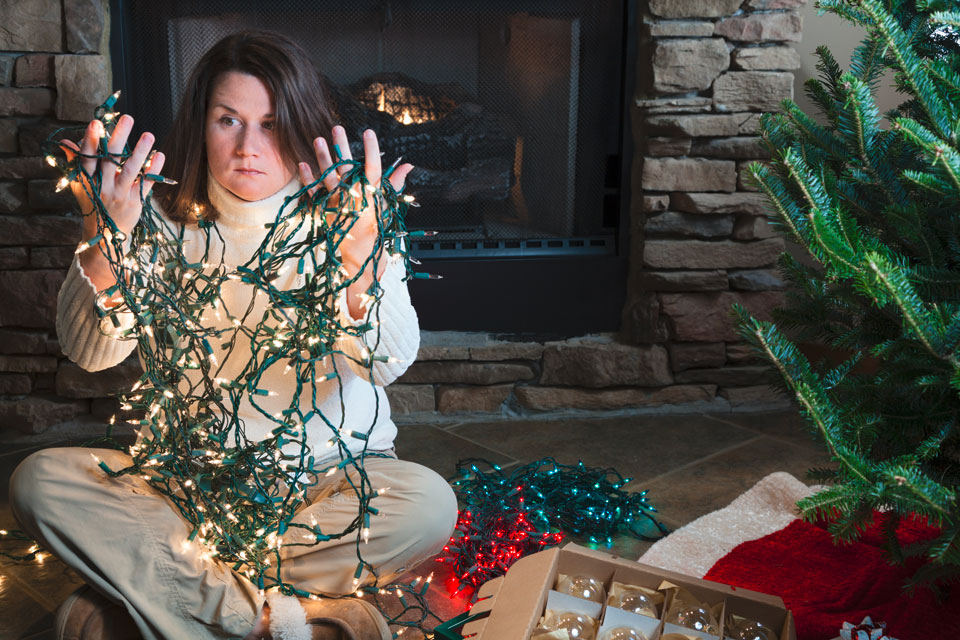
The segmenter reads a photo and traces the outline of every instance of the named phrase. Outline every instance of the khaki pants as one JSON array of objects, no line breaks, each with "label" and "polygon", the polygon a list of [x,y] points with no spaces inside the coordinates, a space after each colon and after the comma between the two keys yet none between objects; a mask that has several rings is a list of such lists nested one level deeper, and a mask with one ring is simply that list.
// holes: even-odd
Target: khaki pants
[{"label": "khaki pants", "polygon": [[[265,601],[254,584],[221,561],[204,559],[197,544],[184,544],[191,528],[168,500],[137,476],[108,477],[97,465],[90,453],[95,453],[113,469],[128,467],[131,458],[120,451],[77,448],[51,448],[32,454],[17,467],[9,483],[12,511],[22,527],[100,592],[126,606],[146,639],[209,639],[245,636],[252,629]],[[452,532],[457,515],[456,498],[445,479],[423,466],[393,458],[368,457],[363,465],[374,489],[390,486],[390,491],[371,500],[380,513],[372,518],[369,543],[358,545],[363,558],[377,568],[380,584],[440,551]],[[358,549],[355,535],[310,546],[286,546],[281,566],[284,580],[308,591],[337,595],[352,592]],[[324,532],[340,533],[358,516],[359,504],[343,471],[322,480],[308,495],[309,504],[294,519],[309,524],[312,515]],[[298,529],[291,527],[286,537],[292,539]]]}]

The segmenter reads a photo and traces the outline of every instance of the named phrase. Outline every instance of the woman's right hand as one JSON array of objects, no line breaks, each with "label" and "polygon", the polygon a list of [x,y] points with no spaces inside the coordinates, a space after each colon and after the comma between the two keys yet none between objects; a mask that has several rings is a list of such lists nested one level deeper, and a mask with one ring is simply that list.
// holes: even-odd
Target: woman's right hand
[{"label": "woman's right hand", "polygon": [[[164,162],[163,154],[158,153],[148,162],[155,137],[149,133],[144,133],[118,172],[116,163],[94,157],[80,159],[84,173],[69,184],[84,214],[82,225],[82,241],[90,241],[98,234],[99,214],[93,216],[94,206],[90,195],[95,189],[86,176],[93,176],[100,170],[103,175],[98,195],[108,214],[119,230],[129,236],[139,220],[142,210],[139,172],[146,165],[151,173],[160,173]],[[80,266],[98,291],[102,291],[117,283],[107,255],[112,255],[111,244],[102,240],[79,255]],[[68,161],[72,161],[78,152],[91,156],[97,154],[104,126],[98,119],[89,124],[79,148],[75,142],[67,140],[60,141]],[[122,153],[133,124],[133,118],[125,114],[119,119],[107,144],[107,151],[116,154]],[[101,303],[108,308],[120,303],[119,292]],[[143,193],[148,193],[153,184],[152,179],[143,182]]]},{"label": "woman's right hand", "polygon": [[[103,175],[99,192],[99,197],[109,215],[120,230],[129,236],[139,219],[142,211],[140,173],[145,164],[150,173],[159,174],[163,167],[164,155],[158,152],[148,161],[155,139],[152,133],[145,132],[140,137],[129,157],[119,167],[110,161],[96,158],[82,158],[80,162],[85,174],[93,176],[99,169]],[[96,235],[97,221],[94,216],[88,215],[95,209],[89,195],[94,189],[84,174],[70,182],[70,187],[84,214],[83,233],[85,241]],[[64,150],[68,161],[72,161],[78,151],[85,155],[96,155],[104,125],[98,120],[92,120],[87,128],[80,145],[70,140],[61,140],[61,145]],[[122,153],[133,126],[133,117],[124,114],[119,119],[107,144],[107,150],[114,155]],[[142,193],[147,194],[153,185],[154,180],[144,180]]]}]

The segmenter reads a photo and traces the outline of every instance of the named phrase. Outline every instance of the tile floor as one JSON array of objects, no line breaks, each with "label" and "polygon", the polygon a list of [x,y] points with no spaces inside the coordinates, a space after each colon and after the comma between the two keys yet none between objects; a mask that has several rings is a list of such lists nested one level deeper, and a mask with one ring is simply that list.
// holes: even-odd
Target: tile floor
[{"label": "tile floor", "polygon": [[[806,469],[826,464],[827,459],[794,412],[763,413],[573,417],[566,419],[420,424],[401,424],[397,447],[399,456],[429,466],[445,476],[452,475],[459,458],[482,457],[508,468],[550,455],[566,465],[582,460],[588,466],[612,467],[635,480],[627,488],[648,489],[651,502],[660,510],[662,521],[673,529],[723,506],[770,472],[786,471],[803,480]],[[19,640],[52,638],[53,613],[60,602],[81,583],[77,575],[52,557],[41,564],[20,565],[0,559],[0,640]],[[7,500],[7,482],[18,461],[39,447],[35,444],[0,442],[0,528],[16,528]],[[623,537],[616,539],[611,552],[624,557],[638,557],[651,543]],[[452,601],[435,588],[430,605],[445,619],[460,612],[463,601]],[[47,442],[44,446],[63,445],[70,441]],[[408,639],[418,634],[403,634]]]}]

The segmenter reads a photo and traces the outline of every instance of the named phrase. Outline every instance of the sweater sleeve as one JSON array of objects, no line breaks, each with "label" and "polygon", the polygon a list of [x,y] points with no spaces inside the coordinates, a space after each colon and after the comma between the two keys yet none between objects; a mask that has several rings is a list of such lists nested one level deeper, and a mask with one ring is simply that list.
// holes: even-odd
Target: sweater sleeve
[{"label": "sweater sleeve", "polygon": [[62,350],[67,357],[88,371],[97,371],[111,367],[123,361],[133,350],[137,344],[135,340],[124,340],[119,338],[120,332],[133,326],[134,320],[132,312],[123,312],[117,315],[121,326],[116,327],[109,318],[99,318],[94,311],[96,292],[95,286],[83,271],[75,255],[58,294],[56,328]]},{"label": "sweater sleeve", "polygon": [[380,323],[364,333],[363,338],[348,336],[338,341],[338,349],[351,357],[346,360],[351,369],[360,377],[369,378],[371,371],[352,359],[363,360],[364,342],[369,346],[374,357],[381,356],[390,359],[385,362],[374,359],[372,367],[373,381],[376,386],[387,386],[403,374],[416,358],[420,341],[419,321],[409,295],[407,284],[403,280],[405,269],[402,262],[390,260],[379,280],[383,291],[379,305],[372,307],[367,317],[358,320],[351,317],[347,306],[346,289],[342,291],[337,302],[339,323],[343,326],[360,326],[369,321]]}]

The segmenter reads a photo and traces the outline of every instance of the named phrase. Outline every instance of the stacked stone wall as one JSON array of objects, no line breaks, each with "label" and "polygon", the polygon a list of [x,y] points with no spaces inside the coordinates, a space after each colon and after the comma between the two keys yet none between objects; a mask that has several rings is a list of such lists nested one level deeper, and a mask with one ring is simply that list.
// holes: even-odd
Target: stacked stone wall
[{"label": "stacked stone wall", "polygon": [[[56,296],[80,236],[80,220],[69,192],[55,193],[57,172],[44,162],[41,145],[52,131],[89,120],[95,106],[109,93],[110,77],[107,45],[109,32],[108,3],[104,0],[0,0],[0,137],[0,435],[8,431],[34,433],[46,430],[52,425],[85,416],[102,415],[111,407],[111,400],[104,400],[105,386],[71,382],[74,366],[62,356],[55,332]],[[89,380],[97,381],[105,375],[95,374]],[[112,372],[106,376],[114,378],[121,374]]]},{"label": "stacked stone wall", "polygon": [[638,77],[640,85],[633,120],[637,154],[633,186],[637,199],[632,218],[630,272],[620,340],[633,344],[656,343],[667,345],[674,384],[716,384],[718,397],[735,409],[784,402],[763,381],[764,366],[738,338],[730,313],[731,304],[739,303],[759,317],[768,320],[772,309],[782,303],[783,284],[775,269],[775,261],[784,248],[783,239],[768,222],[766,201],[745,180],[749,163],[768,159],[758,136],[760,113],[778,111],[782,100],[793,96],[793,71],[801,65],[793,44],[801,39],[803,0],[649,0],[643,22]]}]

